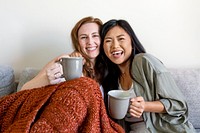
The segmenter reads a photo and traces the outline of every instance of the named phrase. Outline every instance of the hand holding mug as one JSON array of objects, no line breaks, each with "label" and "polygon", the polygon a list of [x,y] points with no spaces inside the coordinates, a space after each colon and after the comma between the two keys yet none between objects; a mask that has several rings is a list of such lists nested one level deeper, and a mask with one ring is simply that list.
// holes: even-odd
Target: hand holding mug
[{"label": "hand holding mug", "polygon": [[66,81],[65,78],[62,77],[63,74],[62,65],[59,63],[56,62],[54,63],[48,68],[47,69],[46,74],[47,72],[47,76],[49,80],[50,84],[56,84]]},{"label": "hand holding mug", "polygon": [[145,106],[145,102],[143,98],[143,97],[140,96],[140,97],[131,98],[130,103],[129,112],[133,117],[140,118],[142,115],[144,111]]},{"label": "hand holding mug", "polygon": [[83,57],[83,66],[85,64],[86,60],[85,59],[80,52],[76,51],[73,52],[68,56],[73,57]]}]

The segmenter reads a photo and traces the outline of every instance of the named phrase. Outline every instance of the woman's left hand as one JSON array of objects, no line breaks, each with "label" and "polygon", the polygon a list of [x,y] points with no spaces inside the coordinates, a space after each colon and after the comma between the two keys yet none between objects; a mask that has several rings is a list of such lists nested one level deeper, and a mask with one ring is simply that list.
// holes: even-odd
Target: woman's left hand
[{"label": "woman's left hand", "polygon": [[86,60],[85,59],[80,52],[76,51],[74,51],[68,56],[73,57],[83,57],[83,66],[85,64]]},{"label": "woman's left hand", "polygon": [[144,111],[145,106],[145,102],[143,98],[143,97],[140,96],[140,97],[131,98],[130,103],[129,113],[134,117],[139,118],[141,117]]}]

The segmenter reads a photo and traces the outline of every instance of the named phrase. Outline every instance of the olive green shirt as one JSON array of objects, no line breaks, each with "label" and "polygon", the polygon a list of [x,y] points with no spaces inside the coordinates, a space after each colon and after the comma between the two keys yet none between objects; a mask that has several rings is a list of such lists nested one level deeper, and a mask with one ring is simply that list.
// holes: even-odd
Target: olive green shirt
[{"label": "olive green shirt", "polygon": [[161,104],[162,102],[165,108],[166,112],[167,113],[160,113],[144,112],[143,114],[143,118],[146,124],[147,129],[151,132],[154,133],[194,133],[195,131],[192,125],[188,120],[188,107],[186,102],[180,90],[177,86],[170,73],[165,67],[158,59],[151,55],[146,53],[142,53],[135,56],[135,57],[132,64],[132,72],[131,72],[134,78],[133,85],[134,83],[134,89],[137,96],[141,96],[143,97],[145,101],[153,101],[160,100]]}]

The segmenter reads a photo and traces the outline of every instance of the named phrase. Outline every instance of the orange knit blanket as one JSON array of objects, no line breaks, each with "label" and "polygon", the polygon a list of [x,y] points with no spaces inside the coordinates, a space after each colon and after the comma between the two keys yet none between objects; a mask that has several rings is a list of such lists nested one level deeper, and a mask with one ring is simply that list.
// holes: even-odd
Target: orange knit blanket
[{"label": "orange knit blanket", "polygon": [[91,79],[84,77],[80,78],[69,81],[56,85],[51,85],[39,88],[29,90],[25,90],[17,93],[6,96],[0,99],[0,132],[9,132],[22,133],[35,132],[56,133],[60,132],[67,133],[112,133],[116,132],[123,133],[124,131],[121,126],[120,126],[114,122],[108,117],[98,84]]}]

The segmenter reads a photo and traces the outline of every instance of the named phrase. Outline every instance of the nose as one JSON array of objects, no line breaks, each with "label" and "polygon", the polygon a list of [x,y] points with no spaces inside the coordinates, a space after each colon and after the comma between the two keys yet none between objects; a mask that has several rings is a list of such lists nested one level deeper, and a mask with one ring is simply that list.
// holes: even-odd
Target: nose
[{"label": "nose", "polygon": [[115,39],[112,43],[112,47],[115,48],[116,48],[120,47],[119,42],[116,40]]},{"label": "nose", "polygon": [[90,36],[88,36],[87,40],[87,44],[90,45],[93,43],[93,38]]}]

